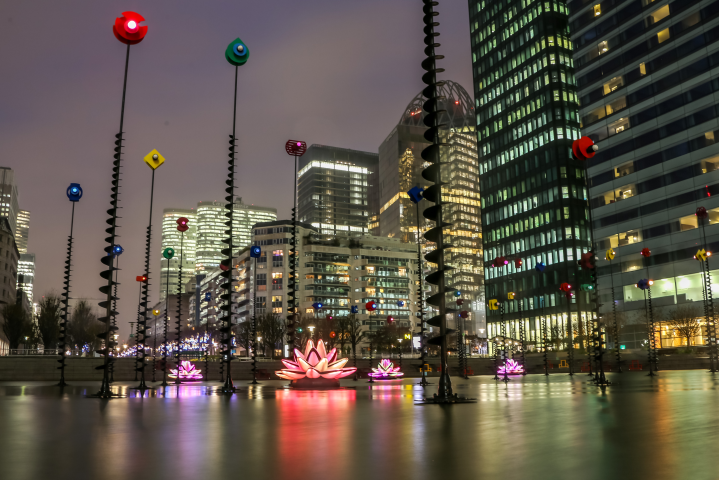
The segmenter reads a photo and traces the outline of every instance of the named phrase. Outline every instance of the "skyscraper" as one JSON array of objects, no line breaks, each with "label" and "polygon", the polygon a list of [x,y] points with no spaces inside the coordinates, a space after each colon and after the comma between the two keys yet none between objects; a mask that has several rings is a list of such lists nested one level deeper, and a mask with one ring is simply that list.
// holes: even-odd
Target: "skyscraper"
[{"label": "skyscraper", "polygon": [[[718,108],[719,88],[719,53],[715,47],[719,36],[719,3],[692,1],[653,2],[648,0],[626,4],[583,4],[575,0],[570,5],[576,75],[579,91],[582,132],[596,142],[600,150],[589,162],[590,194],[596,239],[601,253],[610,247],[617,251],[611,266],[602,261],[598,270],[601,303],[610,311],[613,299],[618,301],[617,308],[626,312],[627,322],[644,324],[644,292],[633,286],[642,278],[653,279],[652,303],[663,307],[667,318],[679,303],[695,310],[697,318],[703,316],[703,282],[700,263],[692,259],[700,245],[714,252],[719,251],[719,232],[715,225],[719,218],[719,180]],[[681,345],[682,341],[662,326],[661,347]],[[704,206],[709,214],[708,225],[703,233],[695,215],[698,206]],[[630,348],[639,346],[647,337],[638,337],[638,343],[633,337],[618,339]],[[701,331],[692,341],[703,345],[706,336]],[[644,247],[651,249],[651,257],[645,259],[639,254]],[[716,268],[715,260],[710,260],[710,268]]]},{"label": "skyscraper", "polygon": [[17,269],[17,289],[25,292],[31,305],[33,302],[33,292],[35,269],[35,254],[20,253]]},{"label": "skyscraper", "polygon": [[[221,261],[224,257],[220,251],[227,246],[222,242],[226,237],[226,222],[224,202],[212,201],[203,201],[198,203],[196,211],[197,221],[196,270],[196,274],[207,274],[211,269],[219,267]],[[239,196],[235,199],[233,223],[234,238],[233,242],[236,248],[240,249],[251,244],[251,229],[256,223],[276,220],[277,210],[273,208],[245,204]]]},{"label": "skyscraper", "polygon": [[[453,224],[453,228],[447,231],[447,239],[454,244],[454,248],[448,251],[447,263],[455,268],[449,281],[451,286],[462,291],[464,298],[473,301],[472,309],[478,312],[483,309],[483,279],[479,176],[476,132],[473,102],[464,88],[457,83],[447,80],[440,89],[440,95],[446,99],[441,108],[447,111],[440,121],[448,127],[442,133],[442,141],[448,145],[442,151],[442,181],[446,182],[447,204],[444,211],[446,221]],[[378,235],[399,238],[403,242],[417,242],[417,207],[409,198],[406,192],[415,185],[426,187],[428,182],[420,176],[426,165],[420,154],[429,144],[423,135],[427,128],[423,122],[426,113],[421,109],[426,99],[420,91],[408,104],[398,124],[381,145],[379,149],[380,178],[379,185],[379,196],[380,202]],[[420,206],[420,231],[424,232],[432,226],[423,218],[421,213],[424,207]]]},{"label": "skyscraper", "polygon": [[[170,209],[163,209],[162,232],[162,252],[167,248],[173,248],[175,253],[173,258],[169,261],[161,256],[160,281],[160,300],[165,299],[166,293],[175,294],[180,290],[178,284],[180,260],[182,254],[182,287],[194,277],[196,261],[197,223],[196,212],[191,209]],[[181,239],[182,233],[177,230],[177,220],[181,217],[185,217],[189,220],[188,229],[184,234],[184,239]],[[169,291],[166,287],[169,280]]]},{"label": "skyscraper", "polygon": [[[567,18],[569,11],[563,2],[470,0],[469,5],[481,192],[486,289],[487,299],[496,299],[503,304],[507,335],[517,338],[520,317],[528,339],[539,340],[540,319],[547,319],[551,331],[563,332],[571,337],[573,330],[583,331],[584,325],[580,320],[596,309],[587,292],[577,292],[578,258],[591,247],[586,191],[582,164],[571,156],[571,142],[580,137],[576,90]],[[500,310],[488,312],[489,336],[499,334]],[[568,298],[559,289],[561,283],[569,283],[577,296]],[[509,263],[491,267],[496,257],[504,257]],[[539,262],[547,267],[542,273],[534,268]],[[522,260],[522,265],[514,266],[517,259]],[[521,301],[522,313],[517,310]]]},{"label": "skyscraper", "polygon": [[30,222],[30,212],[25,210],[19,210],[17,217],[15,235],[16,243],[20,254],[26,254],[28,246]]},{"label": "skyscraper", "polygon": [[378,173],[378,154],[321,145],[311,145],[300,159],[298,178],[298,221],[310,224],[319,229],[321,235],[327,238],[338,236],[361,236],[369,233],[369,225],[371,218],[377,215],[378,205],[376,192]]},{"label": "skyscraper", "polygon": [[0,217],[7,217],[12,233],[16,233],[16,223],[19,210],[18,189],[14,176],[13,170],[7,167],[0,167]]}]

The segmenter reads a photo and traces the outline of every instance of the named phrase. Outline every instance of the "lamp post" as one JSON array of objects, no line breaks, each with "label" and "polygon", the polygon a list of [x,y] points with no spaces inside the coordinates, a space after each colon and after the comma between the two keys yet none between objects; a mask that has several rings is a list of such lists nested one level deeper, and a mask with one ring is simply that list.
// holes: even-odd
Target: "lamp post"
[{"label": "lamp post", "polygon": [[[257,360],[257,345],[260,337],[257,336],[257,320],[256,311],[257,303],[255,298],[253,309],[252,328],[252,373],[253,377],[252,384],[258,384],[256,376],[257,370],[256,366]],[[252,246],[250,250],[250,255],[254,263],[254,271],[257,272],[257,260],[261,255],[261,248],[258,246]]]},{"label": "lamp post", "polygon": [[106,241],[109,245],[104,248],[107,255],[100,260],[108,268],[100,274],[107,284],[101,287],[100,291],[106,298],[98,305],[105,310],[105,315],[97,319],[106,325],[104,332],[100,333],[97,337],[105,341],[105,347],[101,352],[104,356],[102,385],[95,396],[102,398],[110,398],[115,395],[110,391],[111,336],[117,328],[110,324],[115,313],[112,306],[114,300],[113,291],[114,282],[113,277],[113,257],[109,256],[116,244],[120,179],[122,160],[124,116],[130,46],[143,40],[147,32],[148,27],[139,25],[145,20],[142,16],[134,12],[127,11],[116,19],[113,28],[114,35],[122,43],[127,45],[126,53],[120,122],[119,132],[115,136],[115,142],[111,194],[111,206],[108,212],[109,216]]},{"label": "lamp post", "polygon": [[705,223],[709,223],[709,216],[706,208],[701,206],[696,209],[695,214],[702,230],[703,248],[699,249],[694,258],[700,262],[704,280],[704,291],[705,317],[707,328],[708,343],[710,356],[710,372],[716,373],[719,367],[719,353],[717,349],[717,326],[713,300],[713,296],[709,263],[709,259],[712,254],[709,250],[709,245],[706,240]]},{"label": "lamp post", "polygon": [[71,215],[71,223],[70,234],[68,238],[67,258],[65,263],[64,282],[64,288],[62,300],[62,315],[59,332],[60,359],[58,360],[60,364],[60,379],[58,386],[63,387],[67,385],[65,381],[66,332],[68,320],[69,300],[71,276],[74,218],[75,204],[81,199],[83,192],[81,186],[76,183],[71,183],[66,192],[67,197],[72,204]]},{"label": "lamp post", "polygon": [[308,326],[309,331],[310,329],[311,334],[311,338],[314,343],[314,334],[315,326]]},{"label": "lamp post", "polygon": [[425,386],[429,385],[426,375],[425,366],[425,327],[424,314],[423,269],[422,253],[420,239],[420,212],[419,203],[423,198],[424,189],[416,185],[407,192],[410,199],[416,206],[417,228],[416,234],[417,248],[417,260],[418,268],[417,272],[418,278],[417,302],[418,308],[418,315],[420,322],[420,349],[421,371],[421,379],[418,385]]},{"label": "lamp post", "polygon": [[[155,149],[151,150],[142,160],[152,169],[151,182],[151,190],[149,206],[149,218],[146,235],[144,275],[137,277],[137,281],[141,282],[141,286],[140,299],[138,307],[138,336],[136,340],[137,349],[136,354],[136,370],[140,375],[140,382],[137,388],[142,391],[149,388],[146,384],[145,373],[146,360],[147,336],[148,329],[147,322],[149,311],[149,285],[151,253],[152,221],[154,194],[155,172],[165,161],[165,158]],[[153,350],[153,360],[155,354]]]},{"label": "lamp post", "polygon": [[289,156],[294,156],[293,206],[292,211],[292,216],[291,247],[289,254],[291,265],[288,282],[288,301],[287,306],[288,310],[287,321],[287,339],[289,355],[291,359],[295,349],[298,345],[296,333],[298,327],[298,323],[297,312],[298,314],[296,293],[298,284],[297,265],[298,260],[297,213],[297,192],[298,170],[298,158],[305,154],[308,145],[304,141],[292,140],[288,140],[285,145],[285,149]]}]

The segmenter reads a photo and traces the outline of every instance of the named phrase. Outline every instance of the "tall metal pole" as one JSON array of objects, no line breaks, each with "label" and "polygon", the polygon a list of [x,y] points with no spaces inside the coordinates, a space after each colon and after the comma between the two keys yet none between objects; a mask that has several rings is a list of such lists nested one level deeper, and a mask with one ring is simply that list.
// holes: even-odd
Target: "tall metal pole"
[{"label": "tall metal pole", "polygon": [[[154,197],[155,167],[151,166],[152,170],[151,183],[151,191],[149,207],[149,218],[146,235],[144,275],[146,279],[141,285],[141,298],[139,306],[141,310],[139,318],[138,329],[139,334],[137,340],[138,348],[136,369],[140,375],[140,382],[137,388],[141,390],[149,388],[146,384],[145,374],[146,360],[147,334],[148,330],[147,321],[150,310],[149,305],[150,268],[151,254],[152,222],[153,203]],[[153,368],[152,381],[155,382],[155,351],[153,348]],[[159,153],[155,154],[153,152],[152,157],[156,162],[159,158]],[[158,158],[154,158],[156,154]]]},{"label": "tall metal pole", "polygon": [[619,328],[617,319],[616,302],[613,278],[613,267],[611,259],[607,258],[610,263],[611,296],[612,298],[612,310],[614,329],[616,338],[615,339],[615,351],[617,363],[617,372],[621,373],[623,372],[621,364],[620,342],[619,337]]},{"label": "tall metal pole", "polygon": [[115,152],[113,165],[111,207],[108,211],[110,217],[106,222],[110,225],[106,230],[109,236],[105,239],[108,245],[105,249],[106,255],[100,261],[110,268],[101,273],[101,277],[107,280],[107,284],[99,289],[106,297],[104,301],[100,302],[99,306],[105,309],[105,316],[97,319],[106,324],[105,331],[97,336],[104,341],[104,347],[101,351],[104,356],[102,383],[100,389],[95,396],[102,398],[109,398],[113,396],[110,387],[110,363],[113,361],[110,354],[113,346],[112,336],[117,327],[112,327],[111,322],[114,312],[112,308],[113,299],[113,271],[114,271],[112,254],[115,244],[117,225],[120,181],[120,174],[122,159],[122,148],[125,104],[130,47],[128,42],[126,51],[121,112],[120,127],[116,142]]},{"label": "tall metal pole", "polygon": [[[250,344],[252,348],[252,373],[253,379],[251,384],[258,384],[257,379],[257,370],[256,366],[257,362],[257,317],[256,312],[257,304],[256,281],[253,284],[253,294],[254,299],[252,324],[252,328],[251,332],[252,338]],[[254,257],[254,267],[255,277],[257,270],[257,257]]]},{"label": "tall metal pole", "polygon": [[167,375],[168,343],[169,314],[169,280],[170,260],[172,259],[167,259],[166,286],[166,310],[164,318],[164,329],[163,352],[162,371],[163,369],[163,380],[161,384],[162,387],[168,386],[167,379]]},{"label": "tall metal pole", "polygon": [[423,264],[420,237],[420,218],[419,200],[416,203],[417,227],[417,231],[416,235],[417,245],[418,277],[419,281],[418,292],[418,304],[420,324],[420,347],[421,369],[421,379],[418,385],[425,386],[429,385],[426,375],[425,366],[426,355],[425,335],[424,302]]},{"label": "tall metal pole", "polygon": [[60,344],[60,357],[59,361],[60,365],[60,379],[58,386],[62,387],[68,385],[65,381],[65,367],[66,345],[66,332],[68,321],[69,300],[73,241],[74,218],[75,202],[71,198],[72,203],[71,220],[71,226],[70,233],[68,240],[67,258],[65,263],[64,288],[62,303],[63,307],[62,318],[60,325],[59,346]]},{"label": "tall metal pole", "polygon": [[[180,351],[181,335],[182,302],[182,270],[184,255],[184,229],[181,234],[180,260],[178,274],[178,288],[177,301],[178,305],[177,309],[176,332],[177,343],[176,360],[177,376],[174,383],[178,385],[181,383],[180,375],[181,357]],[[204,374],[208,374],[206,370]]]}]

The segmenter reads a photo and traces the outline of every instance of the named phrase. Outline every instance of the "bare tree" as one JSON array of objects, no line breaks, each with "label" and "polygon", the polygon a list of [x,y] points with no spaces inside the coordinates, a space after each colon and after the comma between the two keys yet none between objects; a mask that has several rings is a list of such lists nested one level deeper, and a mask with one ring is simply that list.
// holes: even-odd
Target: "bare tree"
[{"label": "bare tree", "polygon": [[24,338],[32,335],[32,323],[28,315],[24,310],[21,305],[15,304],[3,305],[2,312],[3,321],[2,328],[3,332],[8,340],[10,349],[17,349],[20,343]]},{"label": "bare tree", "polygon": [[74,309],[68,328],[68,332],[74,343],[81,349],[86,346],[93,350],[99,347],[100,342],[97,336],[105,327],[102,323],[98,321],[89,304],[86,300],[79,300]]},{"label": "bare tree", "polygon": [[352,348],[353,358],[353,366],[356,367],[356,349],[359,343],[361,342],[363,335],[361,322],[356,319],[356,314],[349,314],[350,321],[347,327],[347,337]]},{"label": "bare tree", "polygon": [[671,328],[675,331],[678,336],[687,340],[687,346],[692,346],[692,338],[698,335],[701,331],[701,327],[698,318],[702,316],[698,308],[692,305],[679,305],[668,316],[667,322]]},{"label": "bare tree", "polygon": [[246,320],[239,323],[236,327],[236,334],[237,344],[244,349],[247,357],[249,357],[250,353],[251,344],[252,336],[252,329],[251,320]]},{"label": "bare tree", "polygon": [[271,312],[267,312],[258,319],[258,332],[262,338],[263,346],[269,346],[271,350],[271,357],[275,359],[275,350],[282,348],[285,332],[285,322],[278,316],[280,315]]},{"label": "bare tree", "polygon": [[43,343],[45,348],[55,348],[59,339],[61,314],[60,304],[60,299],[55,295],[51,294],[43,297],[39,304],[40,311],[37,317],[37,324],[40,331]]}]

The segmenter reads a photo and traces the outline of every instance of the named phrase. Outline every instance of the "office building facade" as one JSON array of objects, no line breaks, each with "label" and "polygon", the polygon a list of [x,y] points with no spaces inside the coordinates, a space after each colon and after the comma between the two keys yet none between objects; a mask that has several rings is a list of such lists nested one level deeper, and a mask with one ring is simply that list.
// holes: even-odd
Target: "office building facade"
[{"label": "office building facade", "polygon": [[31,305],[33,304],[33,290],[35,271],[35,254],[20,253],[17,268],[17,289],[24,291]]},{"label": "office building facade", "polygon": [[16,224],[15,237],[18,250],[20,254],[24,254],[28,253],[29,230],[30,226],[30,212],[25,210],[19,210],[17,217]]},{"label": "office building facade", "polygon": [[330,239],[339,236],[349,236],[356,237],[368,234],[370,221],[377,215],[378,205],[376,192],[378,173],[378,154],[321,145],[311,145],[300,159],[297,190],[298,194],[298,217],[299,221],[313,225],[325,239]]},{"label": "office building facade", "polygon": [[16,231],[17,218],[19,211],[19,192],[15,177],[14,171],[7,167],[0,167],[0,217],[7,217],[13,235]]},{"label": "office building facade", "polygon": [[[197,233],[197,216],[195,210],[189,209],[177,209],[169,208],[163,210],[162,227],[162,251],[168,248],[174,249],[174,257],[169,260],[161,256],[160,261],[160,299],[163,300],[167,294],[175,295],[195,276]],[[177,230],[177,220],[182,217],[188,218],[188,230],[182,233]],[[182,257],[182,280],[179,279],[180,261]]]},{"label": "office building facade", "polygon": [[[611,311],[613,286],[618,310],[624,312],[625,322],[644,328],[644,294],[633,286],[642,278],[653,278],[652,303],[660,320],[668,320],[679,305],[693,309],[698,317],[703,317],[703,281],[700,264],[692,258],[700,246],[719,252],[719,231],[715,225],[719,219],[719,171],[719,143],[719,105],[719,4],[706,0],[607,2],[592,3],[573,0],[570,4],[576,75],[579,91],[582,133],[598,143],[599,151],[589,162],[590,192],[595,236],[601,253],[612,246],[617,254],[611,264],[602,260],[598,269],[601,302],[605,311]],[[657,339],[662,347],[678,346],[687,342],[677,337],[666,323],[661,322]],[[647,340],[646,334],[637,338],[629,329],[618,341],[629,348],[642,346]],[[694,213],[701,205],[709,211],[709,218],[704,231]],[[704,328],[694,339],[694,343],[703,344],[707,338]],[[639,254],[644,247],[651,249],[652,256],[646,259]]]},{"label": "office building facade", "polygon": [[[439,121],[448,127],[441,132],[442,140],[447,146],[441,150],[442,172],[442,181],[446,182],[445,191],[445,201],[449,202],[444,209],[445,221],[453,225],[447,229],[446,239],[455,246],[447,252],[446,262],[453,268],[448,279],[450,286],[462,291],[462,298],[471,304],[464,307],[482,317],[484,313],[482,235],[475,109],[467,91],[458,83],[447,80],[440,88],[439,95],[445,98],[440,108],[446,111]],[[422,109],[425,99],[420,91],[410,102],[397,125],[379,148],[380,170],[379,194],[380,206],[379,225],[375,232],[384,237],[396,238],[406,243],[416,243],[418,228],[417,206],[410,199],[406,192],[415,185],[424,188],[429,184],[420,174],[426,166],[420,152],[429,145],[424,136],[426,129],[423,120],[426,114]],[[422,212],[427,206],[423,201],[420,205],[419,227],[420,241],[424,242],[423,234],[434,225],[423,218]]]},{"label": "office building facade", "polygon": [[[580,277],[576,261],[591,248],[590,228],[583,165],[571,156],[571,142],[580,136],[577,99],[568,22],[568,10],[563,2],[469,0],[470,22],[481,192],[486,291],[487,299],[496,299],[503,304],[506,333],[517,339],[520,320],[530,341],[539,340],[540,322],[545,318],[551,331],[563,331],[569,337],[576,331],[582,332],[586,321],[594,317],[595,303],[587,292],[576,291]],[[488,311],[488,328],[490,337],[500,333],[500,311]],[[576,297],[568,298],[559,290],[560,283],[569,283],[575,291]],[[496,257],[505,257],[509,264],[490,267]],[[537,263],[547,265],[543,274],[534,269]],[[515,267],[515,259],[522,259],[522,266]],[[514,299],[508,298],[511,291],[516,294]]]},{"label": "office building facade", "polygon": [[[228,246],[222,242],[226,237],[225,232],[227,228],[225,224],[227,220],[224,202],[212,201],[203,201],[198,203],[196,211],[197,217],[196,274],[206,274],[214,268],[218,268],[223,258],[221,251]],[[273,208],[245,204],[240,197],[235,198],[233,222],[234,242],[235,248],[243,248],[250,245],[252,227],[257,223],[277,220],[277,210]]]}]

